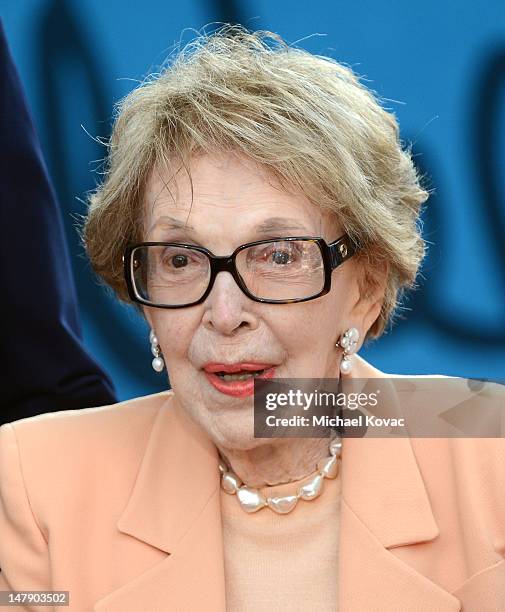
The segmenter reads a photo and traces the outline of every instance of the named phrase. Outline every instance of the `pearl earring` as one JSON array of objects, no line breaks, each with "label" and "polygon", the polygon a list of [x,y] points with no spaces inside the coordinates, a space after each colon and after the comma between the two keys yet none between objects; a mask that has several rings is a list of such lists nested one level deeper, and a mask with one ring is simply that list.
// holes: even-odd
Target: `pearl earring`
[{"label": "pearl earring", "polygon": [[335,346],[342,348],[344,352],[342,360],[340,364],[340,370],[342,374],[348,374],[352,367],[352,355],[355,351],[360,337],[359,331],[356,327],[351,327],[344,332]]},{"label": "pearl earring", "polygon": [[154,357],[152,361],[152,366],[155,371],[159,373],[164,369],[165,364],[163,359],[161,356],[161,350],[159,347],[158,340],[153,330],[151,330],[150,333],[149,338],[151,345],[151,351]]}]

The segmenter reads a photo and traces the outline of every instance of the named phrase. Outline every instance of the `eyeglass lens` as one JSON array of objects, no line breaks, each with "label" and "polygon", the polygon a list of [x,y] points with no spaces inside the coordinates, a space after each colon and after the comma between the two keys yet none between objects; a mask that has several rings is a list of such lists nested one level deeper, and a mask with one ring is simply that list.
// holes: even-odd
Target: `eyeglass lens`
[{"label": "eyeglass lens", "polygon": [[[324,286],[325,274],[323,258],[318,243],[307,240],[271,241],[251,246],[239,251],[236,258],[236,268],[244,284],[252,295],[261,299],[283,300],[308,298],[321,292]],[[204,253],[187,247],[160,245],[144,245],[135,248],[132,253],[132,279],[137,294],[145,300],[158,305],[182,305],[194,302],[201,298],[207,289],[211,275],[210,261]]]}]

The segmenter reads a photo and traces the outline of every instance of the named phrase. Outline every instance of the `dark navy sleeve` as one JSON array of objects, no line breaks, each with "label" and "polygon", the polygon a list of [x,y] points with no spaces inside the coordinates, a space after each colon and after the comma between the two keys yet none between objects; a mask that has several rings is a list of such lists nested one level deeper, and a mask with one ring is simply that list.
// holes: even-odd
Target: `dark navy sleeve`
[{"label": "dark navy sleeve", "polygon": [[109,378],[87,352],[83,344],[76,294],[60,211],[48,175],[20,81],[9,51],[2,26],[0,21],[0,295],[2,310],[0,317],[0,424],[45,412],[104,405],[116,402],[115,391]]}]

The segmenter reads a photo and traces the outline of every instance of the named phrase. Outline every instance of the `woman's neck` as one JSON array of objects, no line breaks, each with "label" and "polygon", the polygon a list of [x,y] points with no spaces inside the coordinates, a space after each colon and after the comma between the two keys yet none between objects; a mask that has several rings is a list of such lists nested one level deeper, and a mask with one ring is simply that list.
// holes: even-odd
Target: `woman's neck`
[{"label": "woman's neck", "polygon": [[320,460],[329,456],[329,438],[291,438],[282,440],[273,439],[267,443],[252,449],[244,450],[229,449],[218,447],[219,453],[228,465],[245,485],[256,488],[277,485],[300,480],[317,470],[317,465]]}]

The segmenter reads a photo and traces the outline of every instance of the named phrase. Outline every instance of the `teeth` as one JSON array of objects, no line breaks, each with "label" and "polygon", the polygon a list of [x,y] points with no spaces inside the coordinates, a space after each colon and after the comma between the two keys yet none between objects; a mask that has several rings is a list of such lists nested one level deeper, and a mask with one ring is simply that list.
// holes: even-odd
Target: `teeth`
[{"label": "teeth", "polygon": [[238,373],[231,374],[217,373],[219,377],[226,381],[245,380],[250,379],[248,378],[256,377],[264,372],[264,370],[255,372],[238,374]]}]

